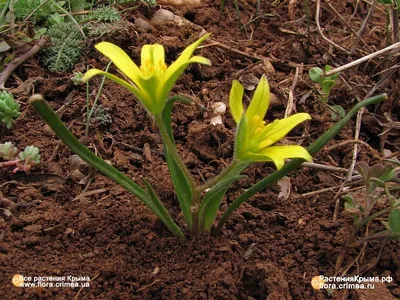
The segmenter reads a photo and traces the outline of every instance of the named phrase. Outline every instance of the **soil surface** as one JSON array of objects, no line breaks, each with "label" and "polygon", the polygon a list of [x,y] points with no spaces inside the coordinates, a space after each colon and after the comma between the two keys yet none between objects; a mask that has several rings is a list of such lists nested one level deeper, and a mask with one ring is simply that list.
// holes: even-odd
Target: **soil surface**
[{"label": "soil surface", "polygon": [[[341,203],[337,220],[333,221],[336,193],[346,174],[304,167],[290,174],[291,193],[285,197],[277,184],[253,197],[232,215],[219,237],[202,236],[182,242],[172,235],[149,210],[129,193],[101,174],[92,172],[77,160],[26,103],[32,93],[16,98],[22,103],[23,113],[12,130],[0,128],[0,142],[13,141],[20,149],[32,144],[40,148],[43,162],[29,174],[0,171],[0,190],[4,197],[0,204],[0,299],[328,299],[395,299],[400,297],[400,247],[390,240],[379,255],[383,242],[367,244],[359,257],[360,249],[351,250],[346,257],[344,265],[357,261],[347,274],[358,274],[379,259],[363,276],[391,276],[393,281],[370,290],[315,291],[310,284],[313,277],[321,274],[332,277],[336,259],[346,241],[351,218],[344,211]],[[232,157],[235,124],[228,111],[222,118],[224,124],[210,125],[214,102],[227,102],[232,80],[239,79],[245,84],[253,77],[267,76],[274,96],[266,119],[283,118],[291,91],[295,92],[292,112],[307,112],[314,118],[292,131],[287,139],[308,146],[333,124],[330,109],[318,99],[317,87],[309,80],[308,71],[312,66],[340,66],[387,46],[385,9],[378,5],[358,42],[353,31],[357,32],[368,12],[368,5],[357,1],[335,1],[335,9],[348,23],[348,28],[328,5],[322,5],[320,20],[326,36],[346,49],[356,49],[350,54],[337,49],[322,38],[315,23],[315,3],[310,0],[310,27],[308,36],[306,10],[303,1],[261,1],[261,15],[255,22],[256,5],[249,1],[240,3],[241,23],[246,25],[242,31],[232,2],[228,0],[220,22],[219,3],[211,0],[196,8],[162,6],[196,25],[157,24],[151,19],[159,7],[149,8],[144,5],[125,14],[125,21],[132,23],[128,30],[101,38],[120,45],[138,62],[142,44],[159,43],[165,46],[168,64],[172,62],[186,46],[198,38],[202,28],[213,35],[197,53],[212,60],[212,67],[192,65],[179,80],[173,92],[192,96],[200,106],[176,105],[173,111],[173,129],[180,153],[199,183],[219,173]],[[151,183],[174,218],[183,227],[183,220],[162,153],[162,143],[144,110],[127,90],[107,80],[99,101],[112,117],[112,123],[105,126],[91,124],[87,143],[92,150],[139,183],[143,177]],[[390,112],[393,122],[399,121],[399,87],[396,73],[377,86],[389,67],[398,63],[398,58],[386,55],[343,72],[329,99],[330,105],[341,105],[346,111],[376,87],[375,93],[389,92],[389,100],[375,107],[367,107],[362,118],[360,138],[370,146],[360,145],[357,160],[374,164],[383,157],[382,150],[398,153],[400,142],[399,128],[387,129],[384,112]],[[83,141],[85,137],[86,87],[73,85],[70,79],[73,72],[85,72],[86,65],[103,68],[106,64],[102,56],[93,50],[94,40],[72,72],[60,74],[48,73],[36,56],[15,71],[21,80],[39,76],[44,78],[35,83],[34,92],[43,94],[75,135]],[[313,160],[317,163],[349,169],[352,162],[354,143],[344,144],[330,151],[330,146],[354,139],[356,124],[355,118]],[[90,276],[90,288],[16,288],[10,280],[16,274],[27,276]],[[272,163],[254,164],[244,172],[248,176],[230,189],[221,206],[221,211],[247,188],[274,171]],[[91,98],[95,97],[101,78],[90,80]],[[149,22],[150,28],[138,25],[137,19]],[[8,85],[19,85],[11,79]]]}]

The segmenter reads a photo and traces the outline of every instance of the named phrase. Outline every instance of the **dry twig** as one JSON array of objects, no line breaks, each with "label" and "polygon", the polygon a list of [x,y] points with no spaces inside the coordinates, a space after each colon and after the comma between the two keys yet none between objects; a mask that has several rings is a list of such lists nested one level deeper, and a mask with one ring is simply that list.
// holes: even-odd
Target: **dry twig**
[{"label": "dry twig", "polygon": [[292,111],[294,107],[294,97],[295,89],[297,85],[299,74],[302,74],[303,70],[303,64],[301,64],[296,67],[296,69],[295,74],[293,80],[292,86],[290,88],[289,93],[289,97],[288,102],[285,113],[285,118],[287,118],[290,114]]},{"label": "dry twig", "polygon": [[371,59],[384,53],[388,51],[396,49],[400,47],[400,42],[399,42],[395,44],[394,44],[363,57],[345,65],[332,69],[329,71],[323,73],[322,76],[327,77],[325,76],[330,76],[350,68],[360,64]]},{"label": "dry twig", "polygon": [[37,42],[29,51],[22,55],[17,58],[9,64],[8,64],[6,68],[0,75],[0,90],[6,90],[6,89],[5,85],[8,79],[15,69],[25,62],[31,58],[42,48],[49,42],[46,38],[42,38],[37,41]]}]

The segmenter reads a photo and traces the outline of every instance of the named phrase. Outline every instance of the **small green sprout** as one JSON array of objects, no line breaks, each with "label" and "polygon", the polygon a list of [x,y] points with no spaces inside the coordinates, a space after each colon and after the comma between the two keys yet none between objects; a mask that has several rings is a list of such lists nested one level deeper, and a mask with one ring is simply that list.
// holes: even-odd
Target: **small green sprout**
[{"label": "small green sprout", "polygon": [[[312,81],[318,84],[321,88],[320,94],[320,99],[323,103],[327,104],[332,87],[336,84],[336,80],[339,74],[339,73],[329,76],[322,77],[324,72],[321,68],[317,67],[309,69],[309,76]],[[334,105],[332,106],[328,105],[328,107],[331,111],[331,116],[334,121],[344,117],[346,111],[339,105]],[[325,72],[331,70],[331,66],[327,65],[325,67]]]},{"label": "small green sprout", "polygon": [[[211,232],[222,201],[229,188],[236,182],[245,177],[242,173],[252,162],[269,161],[274,163],[278,170],[248,189],[230,204],[222,216],[214,233],[218,235],[229,216],[244,202],[254,195],[277,181],[308,160],[337,134],[357,112],[361,108],[367,105],[377,103],[387,98],[387,95],[380,95],[360,102],[343,118],[306,149],[297,145],[275,146],[289,131],[300,123],[311,118],[307,113],[300,113],[268,124],[264,119],[268,108],[270,95],[267,79],[262,77],[248,108],[243,109],[243,87],[234,80],[230,98],[231,113],[237,124],[235,148],[235,152],[230,164],[218,175],[203,183],[198,183],[178,153],[173,134],[171,116],[173,106],[176,101],[193,105],[192,101],[180,95],[169,96],[175,82],[189,64],[194,63],[210,65],[210,61],[202,56],[192,56],[196,49],[209,35],[207,34],[186,48],[177,60],[168,67],[166,67],[164,49],[161,45],[144,45],[141,54],[141,67],[137,66],[122,49],[110,43],[102,42],[95,48],[108,57],[125,76],[127,81],[110,73],[95,69],[88,70],[82,79],[85,81],[96,75],[103,75],[121,85],[134,94],[154,121],[163,142],[165,158],[186,225],[181,227],[175,222],[155,191],[147,180],[140,186],[125,175],[96,155],[79,141],[67,128],[41,95],[33,95],[29,102],[63,142],[75,153],[92,166],[128,190],[158,216],[158,217],[173,234],[182,239],[186,239],[185,232],[194,237],[202,232]],[[285,158],[292,160],[285,164]]]},{"label": "small green sprout", "polygon": [[[330,76],[322,77],[322,76],[324,72],[322,69],[318,67],[314,67],[309,70],[309,76],[312,81],[320,85],[322,93],[321,98],[321,100],[325,103],[329,102],[328,101],[329,97],[332,87],[336,84],[336,80],[339,74],[335,74]],[[329,65],[326,65],[324,69],[325,69],[325,73],[326,72],[332,69]]]},{"label": "small green sprout", "polygon": [[0,168],[9,167],[14,167],[13,174],[20,170],[29,173],[32,168],[40,163],[41,156],[39,152],[39,148],[32,146],[26,146],[25,150],[16,155],[18,151],[14,144],[10,142],[5,142],[7,143],[0,144],[0,157],[6,162],[0,162]]},{"label": "small green sprout", "polygon": [[20,104],[17,103],[14,99],[13,95],[10,93],[6,91],[2,91],[1,93],[0,91],[0,121],[4,123],[9,130],[13,125],[14,119],[20,116],[21,115],[20,108]]}]

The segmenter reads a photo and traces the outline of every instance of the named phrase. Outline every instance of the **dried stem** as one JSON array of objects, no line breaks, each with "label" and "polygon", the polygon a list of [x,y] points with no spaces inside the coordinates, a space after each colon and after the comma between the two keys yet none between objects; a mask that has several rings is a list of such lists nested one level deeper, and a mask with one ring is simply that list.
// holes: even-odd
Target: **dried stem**
[{"label": "dried stem", "polygon": [[400,47],[400,42],[399,42],[392,45],[363,57],[352,62],[334,69],[324,72],[321,76],[325,77],[330,76],[350,68],[358,65],[362,63],[380,55],[388,51],[396,49]]}]

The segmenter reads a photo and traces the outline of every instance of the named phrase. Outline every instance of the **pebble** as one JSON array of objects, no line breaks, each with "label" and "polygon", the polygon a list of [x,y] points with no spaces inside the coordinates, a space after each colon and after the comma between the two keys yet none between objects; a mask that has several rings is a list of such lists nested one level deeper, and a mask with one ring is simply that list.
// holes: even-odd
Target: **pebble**
[{"label": "pebble", "polygon": [[149,32],[151,29],[151,27],[149,23],[145,20],[141,18],[136,18],[134,23],[136,27],[140,28],[141,29],[145,32]]},{"label": "pebble", "polygon": [[154,13],[152,20],[154,23],[158,23],[160,24],[169,22],[173,22],[175,17],[174,13],[170,11],[164,9],[160,9]]}]

